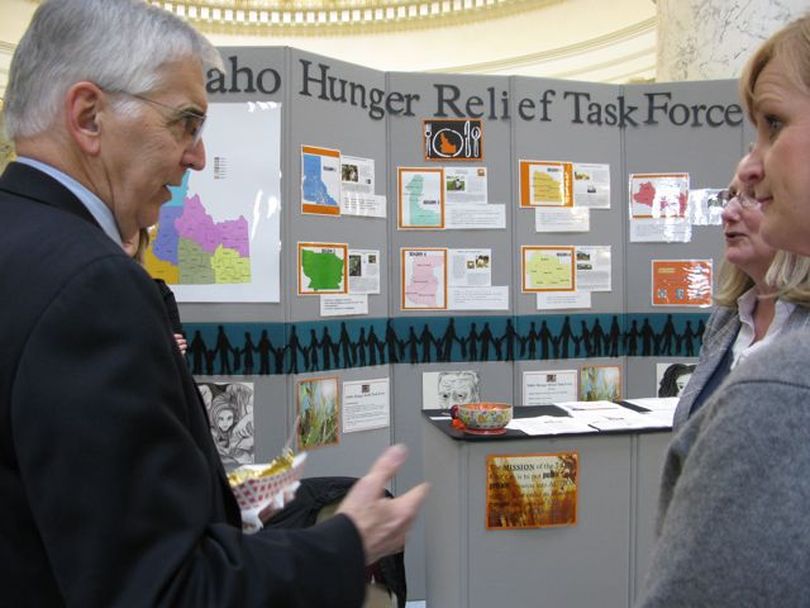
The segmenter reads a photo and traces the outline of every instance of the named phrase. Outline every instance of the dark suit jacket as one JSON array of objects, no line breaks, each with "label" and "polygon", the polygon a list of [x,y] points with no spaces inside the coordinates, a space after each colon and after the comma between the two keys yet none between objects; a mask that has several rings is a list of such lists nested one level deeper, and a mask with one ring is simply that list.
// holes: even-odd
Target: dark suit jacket
[{"label": "dark suit jacket", "polygon": [[[712,377],[728,350],[732,349],[741,325],[738,313],[736,308],[718,306],[712,313],[707,323],[704,334],[698,363],[678,402],[673,419],[673,431],[677,432],[686,422],[692,413],[696,400]],[[810,310],[797,305],[785,322],[782,332],[786,333],[798,329],[806,328],[810,322]],[[709,400],[705,398],[700,400],[704,403]]]},{"label": "dark suit jacket", "polygon": [[193,381],[176,348],[162,299],[154,282],[106,236],[79,201],[56,181],[29,166],[12,163],[0,179],[0,310],[0,606],[111,606],[271,607],[361,606],[364,590],[364,560],[360,537],[350,520],[342,515],[307,530],[267,530],[248,537],[241,533],[239,514],[211,439],[207,418]]},{"label": "dark suit jacket", "polygon": [[185,336],[185,332],[180,318],[178,306],[174,295],[172,291],[162,279],[154,279],[156,285],[162,297],[169,321],[171,329],[173,334],[181,334]]}]

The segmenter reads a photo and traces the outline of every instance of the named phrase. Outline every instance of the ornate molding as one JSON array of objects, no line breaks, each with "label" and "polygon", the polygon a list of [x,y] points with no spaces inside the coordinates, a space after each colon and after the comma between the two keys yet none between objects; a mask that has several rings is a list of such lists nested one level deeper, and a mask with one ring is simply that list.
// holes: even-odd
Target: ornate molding
[{"label": "ornate molding", "polygon": [[153,4],[168,9],[190,22],[204,34],[265,35],[272,33],[287,36],[335,36],[406,31],[458,25],[506,16],[561,3],[566,0],[177,0],[170,2],[162,0],[147,0]]}]

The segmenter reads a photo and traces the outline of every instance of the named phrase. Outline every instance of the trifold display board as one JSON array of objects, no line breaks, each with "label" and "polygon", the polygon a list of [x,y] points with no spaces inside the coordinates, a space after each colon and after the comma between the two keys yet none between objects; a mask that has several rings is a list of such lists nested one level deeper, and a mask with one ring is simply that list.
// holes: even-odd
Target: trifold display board
[{"label": "trifold display board", "polygon": [[[280,452],[299,414],[313,425],[305,406],[323,398],[341,404],[346,382],[389,379],[386,398],[385,384],[353,385],[352,409],[339,408],[323,437],[311,436],[306,475],[361,475],[386,445],[404,441],[412,454],[393,484],[395,494],[419,482],[428,466],[422,459],[423,372],[475,371],[480,399],[525,404],[523,372],[618,366],[621,397],[655,396],[657,364],[696,358],[710,294],[707,288],[719,268],[722,238],[715,211],[695,190],[725,187],[745,147],[747,132],[733,81],[620,86],[522,77],[381,72],[288,48],[222,47],[227,73],[209,73],[208,89],[212,112],[207,139],[210,188],[221,187],[224,209],[242,209],[234,218],[203,200],[188,222],[178,222],[177,261],[158,250],[173,277],[191,347],[188,361],[200,381],[253,383],[254,460],[263,462]],[[406,552],[410,598],[424,597],[424,526],[419,521]],[[255,130],[242,117],[264,112],[281,120],[260,119]],[[362,399],[367,390],[381,393],[377,400]],[[210,261],[199,262],[208,241]],[[187,245],[196,233],[200,250]],[[220,230],[200,236],[204,225]],[[299,386],[310,377],[326,380]]]}]

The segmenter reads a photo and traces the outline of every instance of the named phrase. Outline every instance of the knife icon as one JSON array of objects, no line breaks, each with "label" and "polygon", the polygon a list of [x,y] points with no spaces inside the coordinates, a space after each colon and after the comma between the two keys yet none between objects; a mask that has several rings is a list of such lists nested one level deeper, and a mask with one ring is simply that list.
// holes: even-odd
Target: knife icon
[{"label": "knife icon", "polygon": [[464,154],[465,158],[470,158],[471,153],[470,142],[470,121],[465,121],[464,126]]}]

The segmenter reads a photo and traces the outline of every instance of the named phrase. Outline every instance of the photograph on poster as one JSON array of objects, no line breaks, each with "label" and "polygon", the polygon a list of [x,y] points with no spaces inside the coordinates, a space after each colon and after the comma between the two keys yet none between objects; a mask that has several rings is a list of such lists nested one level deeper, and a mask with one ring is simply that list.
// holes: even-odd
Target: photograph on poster
[{"label": "photograph on poster", "polygon": [[578,291],[607,292],[612,291],[611,245],[605,246],[576,246],[576,283]]},{"label": "photograph on poster", "polygon": [[722,225],[722,216],[723,204],[720,199],[720,193],[725,190],[719,189],[705,188],[707,189],[700,189],[690,190],[689,197],[689,203],[690,223],[693,225]]},{"label": "photograph on poster", "polygon": [[696,367],[694,363],[677,362],[673,363],[656,363],[656,377],[657,397],[679,397],[689,381]]},{"label": "photograph on poster", "polygon": [[594,401],[616,401],[621,399],[621,370],[620,366],[607,366],[585,366],[580,369],[580,400],[589,402]]},{"label": "photograph on poster", "polygon": [[389,378],[344,382],[342,403],[343,407],[343,433],[349,433],[390,427],[390,407]]},{"label": "photograph on poster", "polygon": [[425,168],[397,167],[398,182],[398,229],[443,229],[445,225],[444,168]]},{"label": "photograph on poster", "polygon": [[448,275],[448,285],[454,287],[491,286],[491,270],[492,250],[488,248],[479,249],[448,249],[449,264]]},{"label": "photograph on poster", "polygon": [[653,306],[667,306],[708,307],[712,305],[713,292],[712,287],[712,274],[713,262],[710,258],[703,260],[651,260],[651,271],[652,275],[651,284],[652,289],[651,298]]},{"label": "photograph on poster", "polygon": [[550,370],[548,371],[529,371],[523,372],[523,405],[550,405],[555,403],[573,401],[577,399],[578,389],[578,370]]},{"label": "photograph on poster", "polygon": [[342,169],[341,164],[341,154],[339,150],[302,145],[301,150],[301,213],[308,214],[334,216],[340,216],[341,186]]},{"label": "photograph on poster", "polygon": [[522,275],[522,292],[571,291],[576,291],[575,247],[571,246],[537,246],[523,245],[521,249]]},{"label": "photograph on poster", "polygon": [[538,528],[575,525],[577,521],[577,495],[579,464],[578,452],[562,452],[550,454],[492,455],[487,456],[486,501],[486,526],[488,530],[505,529]]},{"label": "photograph on poster", "polygon": [[348,266],[349,290],[350,294],[380,294],[380,250],[350,249],[348,258],[349,262]]},{"label": "photograph on poster", "polygon": [[444,160],[453,160],[474,161],[483,159],[483,121],[479,119],[425,119],[422,123],[422,129],[425,160],[439,161]]},{"label": "photograph on poster", "polygon": [[459,203],[486,205],[488,201],[487,194],[487,167],[467,167],[449,166],[444,168],[446,202],[448,206]]},{"label": "photograph on poster", "polygon": [[332,243],[298,242],[298,295],[348,294],[348,244],[342,243]]},{"label": "photograph on poster", "polygon": [[386,217],[385,196],[375,194],[375,160],[353,156],[341,155],[341,191],[340,208],[341,214],[366,217],[375,217],[382,218]]},{"label": "photograph on poster", "polygon": [[422,409],[436,409],[449,410],[452,405],[479,402],[480,398],[480,379],[477,371],[467,370],[457,371],[427,372],[422,373],[422,386],[423,392]]},{"label": "photograph on poster", "polygon": [[281,202],[280,160],[281,104],[271,103],[250,112],[246,104],[213,103],[208,106],[205,142],[208,161],[203,170],[186,172],[179,186],[168,186],[172,198],[160,208],[157,225],[150,230],[151,241],[143,257],[146,269],[153,278],[163,280],[170,285],[178,302],[280,302]]},{"label": "photograph on poster", "polygon": [[335,444],[339,443],[340,415],[340,408],[337,377],[318,377],[298,381],[296,388],[297,405],[296,412],[298,419],[297,444],[299,450],[306,450]]},{"label": "photograph on poster", "polygon": [[597,209],[610,209],[610,164],[574,163],[573,170],[574,206]]},{"label": "photograph on poster", "polygon": [[212,437],[224,466],[228,468],[255,462],[254,439],[254,388],[252,383],[236,382],[229,383],[197,382],[208,415]]},{"label": "photograph on poster", "polygon": [[447,308],[447,266],[448,250],[441,248],[401,248],[401,310],[439,310]]}]

